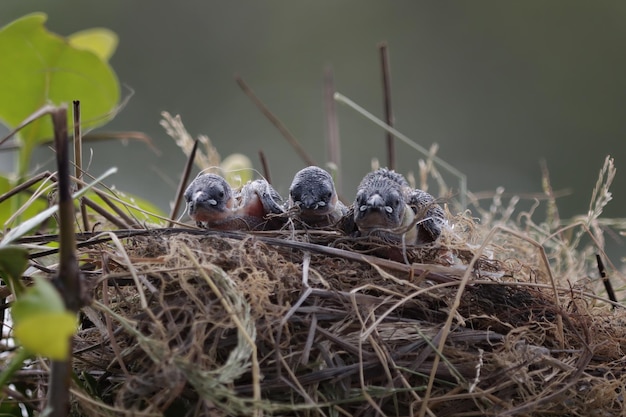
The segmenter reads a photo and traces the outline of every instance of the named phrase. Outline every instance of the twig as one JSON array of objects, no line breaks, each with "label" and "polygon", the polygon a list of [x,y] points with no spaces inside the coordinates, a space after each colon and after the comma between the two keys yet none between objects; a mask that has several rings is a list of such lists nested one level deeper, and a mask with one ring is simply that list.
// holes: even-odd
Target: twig
[{"label": "twig", "polygon": [[73,311],[77,311],[81,308],[80,295],[80,283],[76,258],[76,241],[74,227],[74,206],[72,198],[71,184],[69,170],[70,170],[67,129],[67,108],[62,106],[52,113],[56,148],[58,170],[57,174],[58,178],[57,186],[58,190],[59,220],[60,224],[59,249],[59,279],[62,286],[64,298],[67,308]]},{"label": "twig", "polygon": [[[70,166],[69,157],[67,127],[67,109],[64,105],[51,112],[56,149],[58,170],[58,196],[60,232],[59,247],[59,267],[58,274],[55,279],[61,289],[61,294],[68,309],[77,313],[81,306],[80,294],[81,290],[79,272],[76,256],[76,242],[74,228],[74,207],[72,196],[69,170]],[[71,342],[69,342],[67,360],[52,360],[47,401],[47,406],[50,410],[49,416],[56,417],[66,416],[69,411],[69,391],[71,368]]]},{"label": "twig", "polygon": [[4,201],[22,191],[28,188],[34,184],[45,178],[48,178],[55,181],[54,174],[48,171],[46,171],[39,174],[19,185],[8,191],[0,196],[0,203],[4,202]]},{"label": "twig", "polygon": [[[82,136],[80,118],[80,100],[73,100],[74,140],[74,155],[75,177],[82,181],[83,177],[82,162]],[[83,224],[83,230],[87,231],[90,229],[86,207],[82,198],[80,200],[80,207]],[[77,190],[81,190],[82,185],[79,180],[76,184]]]},{"label": "twig", "polygon": [[259,157],[262,167],[263,171],[263,175],[265,179],[270,185],[272,184],[269,166],[267,159],[263,150],[259,150],[258,153]]},{"label": "twig", "polygon": [[[602,278],[603,283],[608,297],[613,303],[617,303],[616,296],[610,280],[607,275],[605,267],[600,254],[596,254],[596,259],[599,272]],[[615,305],[613,304],[611,309],[615,309]]]},{"label": "twig", "polygon": [[121,229],[126,229],[130,228],[130,226],[110,213],[87,197],[84,197],[83,200],[86,206],[90,207],[90,208],[116,226]]},{"label": "twig", "polygon": [[309,165],[318,165],[300,144],[292,133],[287,128],[268,108],[255,94],[251,88],[247,84],[239,75],[235,75],[235,80],[244,93],[252,100],[257,107],[279,131],[290,144],[303,161]]},{"label": "twig", "polygon": [[[390,67],[388,50],[388,46],[386,42],[381,42],[378,46],[380,54],[382,75],[385,121],[388,126],[393,127],[394,125],[394,119],[391,102],[391,92]],[[396,165],[395,156],[395,149],[394,136],[390,131],[386,131],[386,142],[388,167],[391,169],[395,169]]]},{"label": "twig", "polygon": [[34,112],[30,115],[19,125],[0,140],[0,146],[13,136],[20,130],[29,124],[47,114],[52,113],[56,108],[52,105],[44,105],[39,109]]},{"label": "twig", "polygon": [[139,141],[144,143],[155,155],[160,156],[161,152],[154,144],[152,138],[143,132],[133,131],[121,131],[119,132],[104,132],[90,133],[85,135],[84,140],[91,142],[106,141],[111,139],[124,141],[133,140]]},{"label": "twig", "polygon": [[336,166],[334,182],[339,195],[342,191],[341,168],[341,155],[340,142],[336,104],[333,96],[335,92],[334,77],[332,68],[330,65],[325,68],[324,75],[324,95],[326,136],[327,142],[327,149],[328,161]]},{"label": "twig", "polygon": [[173,221],[175,220],[181,204],[186,185],[190,175],[194,162],[198,146],[198,138],[194,142],[194,143],[190,153],[187,159],[183,174],[179,182],[176,194],[175,202],[171,212],[170,217],[169,227],[173,227]]},{"label": "twig", "polygon": [[101,198],[103,202],[109,206],[121,219],[127,226],[123,226],[123,228],[129,228],[138,223],[137,221],[132,219],[119,207],[108,197],[106,193],[94,187],[94,192]]}]

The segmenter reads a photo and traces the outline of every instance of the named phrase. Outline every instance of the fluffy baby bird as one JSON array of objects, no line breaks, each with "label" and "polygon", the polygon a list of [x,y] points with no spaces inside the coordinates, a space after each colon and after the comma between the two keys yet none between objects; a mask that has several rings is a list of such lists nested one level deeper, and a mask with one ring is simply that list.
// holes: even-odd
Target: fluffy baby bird
[{"label": "fluffy baby bird", "polygon": [[[374,234],[395,241],[401,240],[403,235],[406,243],[411,245],[429,243],[435,241],[441,233],[441,226],[445,221],[443,211],[431,195],[421,190],[411,188],[405,178],[400,174],[386,168],[382,168],[368,174],[364,177],[359,186],[353,208],[353,220],[359,232],[363,235]],[[411,227],[416,221],[417,215],[417,225]]]},{"label": "fluffy baby bird", "polygon": [[309,227],[323,227],[333,225],[339,221],[346,213],[347,209],[345,205],[339,201],[331,175],[323,169],[316,166],[309,166],[296,173],[290,187],[288,206],[294,213],[294,217]]},{"label": "fluffy baby bird", "polygon": [[275,228],[275,218],[270,214],[280,214],[284,213],[282,198],[266,180],[256,180],[248,183],[238,190],[233,190],[221,176],[209,173],[200,175],[189,185],[184,194],[189,215],[196,223],[198,227],[223,230],[253,230]]}]

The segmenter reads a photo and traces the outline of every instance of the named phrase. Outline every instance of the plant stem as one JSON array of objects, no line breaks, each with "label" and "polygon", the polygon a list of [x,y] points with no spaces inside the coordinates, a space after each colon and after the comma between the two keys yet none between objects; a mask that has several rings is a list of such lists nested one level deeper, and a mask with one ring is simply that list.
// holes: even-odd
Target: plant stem
[{"label": "plant stem", "polygon": [[[58,275],[56,279],[66,306],[70,310],[78,312],[82,304],[79,272],[76,257],[76,240],[74,230],[74,207],[71,188],[67,125],[67,106],[61,106],[51,112],[54,129],[55,146],[57,154],[58,182],[59,227],[60,231],[59,244],[60,250]],[[60,417],[67,416],[69,412],[69,390],[71,370],[72,345],[70,341],[67,359],[62,361],[52,361],[49,382],[47,405],[50,417]]]}]

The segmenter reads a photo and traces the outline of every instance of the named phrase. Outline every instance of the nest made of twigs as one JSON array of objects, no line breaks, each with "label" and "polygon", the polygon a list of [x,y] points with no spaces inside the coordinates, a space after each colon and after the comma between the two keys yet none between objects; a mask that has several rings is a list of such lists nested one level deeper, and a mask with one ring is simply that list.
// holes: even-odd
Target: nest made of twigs
[{"label": "nest made of twigs", "polygon": [[434,245],[410,251],[411,265],[366,254],[368,246],[326,233],[234,233],[177,229],[156,230],[125,240],[123,245],[101,244],[82,248],[82,260],[92,264],[93,304],[84,310],[82,329],[76,337],[74,361],[84,384],[74,389],[75,411],[82,415],[190,415],[396,416],[547,415],[607,416],[622,413],[625,383],[626,316],[622,308],[615,311],[582,288],[561,289],[551,284],[531,245],[517,247],[525,259],[484,255],[487,249],[453,239],[449,233]]}]

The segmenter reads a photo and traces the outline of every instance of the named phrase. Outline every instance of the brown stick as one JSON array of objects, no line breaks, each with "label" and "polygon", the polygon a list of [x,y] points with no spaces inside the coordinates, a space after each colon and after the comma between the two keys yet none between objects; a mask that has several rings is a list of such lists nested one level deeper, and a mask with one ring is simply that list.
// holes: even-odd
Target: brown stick
[{"label": "brown stick", "polygon": [[264,153],[262,149],[258,151],[260,161],[262,166],[264,178],[270,185],[272,184],[271,179],[270,171],[268,162]]},{"label": "brown stick", "polygon": [[4,202],[4,201],[22,191],[25,190],[34,184],[45,178],[49,178],[54,181],[55,179],[53,174],[48,171],[46,171],[39,174],[10,190],[0,196],[0,203]]},{"label": "brown stick", "polygon": [[268,108],[256,95],[244,80],[239,75],[235,75],[235,80],[244,93],[252,100],[257,107],[279,131],[294,149],[303,161],[309,165],[317,165],[313,159],[300,144],[292,133],[288,129]]},{"label": "brown stick", "polygon": [[[386,124],[393,127],[394,123],[394,118],[391,103],[391,91],[390,68],[387,42],[382,42],[378,45],[379,49],[381,62],[384,104],[385,120]],[[396,164],[395,157],[395,148],[394,137],[390,132],[386,131],[386,141],[388,165],[389,169],[395,169]]]},{"label": "brown stick", "polygon": [[190,175],[191,170],[193,166],[198,146],[198,140],[196,139],[187,160],[182,177],[181,178],[178,185],[174,206],[170,215],[170,221],[168,227],[172,227],[179,209],[182,202],[184,191]]},{"label": "brown stick", "polygon": [[120,217],[122,222],[128,227],[134,227],[138,225],[138,223],[136,220],[132,219],[114,202],[102,191],[96,188],[93,188],[94,191],[103,201],[106,204]]},{"label": "brown stick", "polygon": [[84,196],[85,205],[89,207],[99,214],[105,218],[110,222],[116,226],[121,229],[128,229],[131,227],[123,221],[118,218],[110,213],[90,199]]},{"label": "brown stick", "polygon": [[0,146],[13,136],[20,130],[29,124],[40,118],[45,115],[53,112],[56,108],[52,105],[44,105],[39,109],[34,112],[30,115],[19,125],[0,140]]},{"label": "brown stick", "polygon": [[[61,294],[69,310],[76,312],[81,308],[81,285],[76,255],[76,241],[74,229],[74,208],[71,189],[67,126],[67,108],[63,106],[51,112],[53,125],[58,169],[58,194],[60,237],[59,242],[59,265],[58,274],[55,279],[61,288]],[[55,417],[66,416],[69,412],[69,391],[71,368],[71,344],[70,342],[67,360],[52,361],[49,381],[48,402],[47,407],[51,409],[50,416]]]},{"label": "brown stick", "polygon": [[[596,254],[596,259],[599,272],[602,278],[603,283],[608,297],[612,302],[617,303],[616,296],[610,280],[607,275],[605,267],[600,254]],[[615,305],[613,304],[611,309],[615,309]]]},{"label": "brown stick", "polygon": [[[75,177],[80,180],[76,184],[77,190],[81,190],[82,186],[83,173],[82,166],[82,138],[81,125],[80,104],[80,100],[74,100],[73,103],[74,139],[74,153]],[[88,231],[90,228],[87,214],[87,210],[82,198],[81,197],[80,202],[81,217],[83,222],[83,230]]]},{"label": "brown stick", "polygon": [[327,153],[328,161],[336,166],[335,181],[337,191],[340,195],[342,190],[341,171],[341,154],[338,121],[336,109],[336,103],[334,99],[335,88],[333,71],[331,66],[327,66],[324,71],[324,95],[325,121],[327,145]]}]

